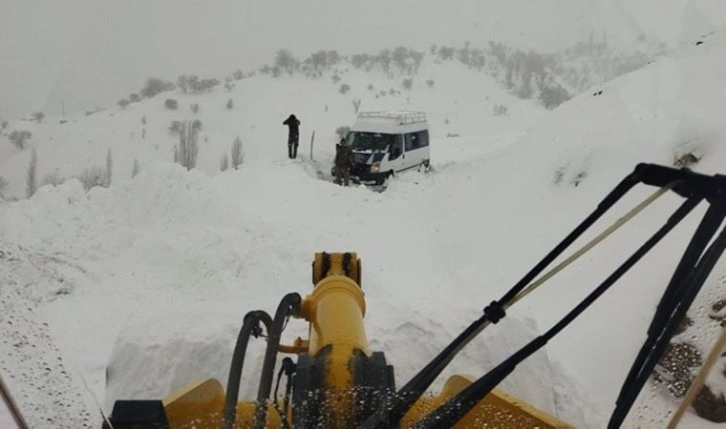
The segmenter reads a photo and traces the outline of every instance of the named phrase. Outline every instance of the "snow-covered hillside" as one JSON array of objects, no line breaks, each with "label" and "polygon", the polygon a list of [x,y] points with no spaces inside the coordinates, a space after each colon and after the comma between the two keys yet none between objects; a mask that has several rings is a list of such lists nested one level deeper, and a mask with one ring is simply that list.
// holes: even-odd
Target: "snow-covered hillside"
[{"label": "snow-covered hillside", "polygon": [[[135,158],[142,164],[156,160],[171,160],[179,136],[168,129],[173,121],[201,120],[198,168],[210,175],[218,173],[222,154],[229,154],[234,138],[241,137],[247,161],[254,162],[278,160],[286,154],[287,128],[281,124],[291,112],[301,119],[301,151],[309,160],[312,132],[316,133],[313,151],[313,160],[323,162],[328,172],[338,126],[351,126],[356,116],[353,101],[360,101],[360,110],[415,108],[426,111],[429,117],[432,138],[440,138],[449,135],[473,136],[485,132],[489,135],[522,130],[540,118],[546,111],[534,103],[512,97],[490,77],[450,63],[442,64],[426,63],[419,69],[419,77],[410,91],[400,87],[400,79],[391,79],[381,72],[347,71],[339,84],[332,81],[333,70],[321,79],[272,77],[261,75],[234,81],[230,91],[218,85],[210,94],[182,94],[180,90],[165,92],[153,98],[130,104],[126,109],[115,106],[88,116],[78,115],[66,121],[47,117],[41,124],[31,121],[11,121],[0,139],[0,173],[9,183],[5,192],[6,198],[22,198],[25,194],[25,174],[33,148],[38,152],[38,179],[53,173],[63,178],[80,175],[92,165],[105,166],[107,152],[111,148],[113,160],[112,182],[130,178]],[[11,132],[23,130],[33,133],[25,150],[20,150],[8,141]],[[495,117],[492,113],[495,105],[508,106],[507,115]],[[164,106],[167,99],[177,100],[178,108],[172,111]],[[352,89],[343,95],[338,89],[344,82]],[[191,111],[192,104],[199,105],[198,114]],[[428,87],[427,80],[433,81],[433,87]],[[232,99],[232,109],[226,106]]]},{"label": "snow-covered hillside", "polygon": [[[85,192],[77,181],[42,188],[30,199],[0,205],[0,273],[2,277],[0,322],[15,341],[0,343],[2,369],[16,374],[9,381],[36,427],[58,427],[44,418],[54,410],[97,407],[82,385],[84,381],[106,412],[117,398],[159,396],[194,377],[212,376],[225,380],[235,334],[246,311],[259,308],[271,311],[285,292],[309,292],[310,264],[314,251],[356,251],[363,260],[368,336],[396,367],[397,385],[401,385],[560,239],[639,161],[669,164],[688,151],[702,158],[693,168],[707,173],[726,172],[726,126],[720,115],[726,106],[726,38],[715,37],[578,96],[549,113],[532,103],[513,98],[488,77],[448,65],[427,65],[434,87],[422,83],[411,92],[377,99],[361,90],[362,110],[402,107],[425,110],[431,115],[433,173],[403,173],[381,194],[359,187],[341,188],[317,177],[328,169],[335,128],[352,122],[354,94],[343,95],[329,82],[259,76],[241,80],[229,94],[220,88],[206,97],[173,95],[179,102],[179,111],[164,109],[166,94],[122,109],[116,107],[64,123],[29,124],[42,174],[55,170],[67,178],[94,164],[103,165],[109,147],[114,158],[113,185]],[[691,218],[587,313],[509,378],[502,388],[580,427],[601,428],[643,336],[648,321],[695,220]],[[447,371],[480,374],[549,326],[569,309],[654,229],[678,202],[674,196],[657,203],[578,264],[510,310],[507,319],[475,340]],[[168,162],[175,139],[166,129],[172,120],[197,117],[203,121],[199,169],[188,172]],[[661,428],[674,402],[653,385],[629,420],[626,427]],[[1,172],[9,178],[12,195],[21,196],[28,153],[0,145]],[[301,160],[285,159],[283,119],[293,111],[303,120]],[[240,169],[218,173],[219,158],[238,134],[244,141],[246,157]],[[699,306],[720,297],[726,264],[720,263]],[[47,400],[45,390],[61,386],[80,395],[70,407]],[[384,77],[349,73],[352,88],[382,85]],[[62,362],[48,370],[51,376],[67,369],[71,378],[25,383],[43,376],[48,358]],[[642,189],[632,195],[604,222],[611,221],[652,190]],[[705,325],[696,344],[704,351],[717,326]],[[492,116],[494,104],[508,104],[507,116]],[[308,155],[311,131],[317,130],[313,162]],[[141,173],[129,180],[134,157],[141,161]],[[711,427],[690,414],[687,427]],[[285,336],[304,333],[304,327],[295,324]],[[246,375],[244,394],[251,394],[253,378]],[[199,103],[199,114],[191,114],[189,103]],[[234,98],[234,109],[225,108],[227,98]],[[255,363],[244,374],[254,374]]]}]

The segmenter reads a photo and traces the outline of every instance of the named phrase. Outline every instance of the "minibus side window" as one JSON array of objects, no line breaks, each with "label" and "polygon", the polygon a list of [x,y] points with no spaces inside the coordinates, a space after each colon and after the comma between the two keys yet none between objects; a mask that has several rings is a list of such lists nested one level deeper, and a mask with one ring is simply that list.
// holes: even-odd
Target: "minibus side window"
[{"label": "minibus side window", "polygon": [[413,150],[417,148],[418,140],[418,138],[417,133],[408,133],[406,134],[405,135],[405,146],[406,152]]},{"label": "minibus side window", "polygon": [[390,149],[389,160],[394,160],[401,156],[403,152],[403,139],[401,135],[395,135],[394,139]]},{"label": "minibus side window", "polygon": [[418,147],[425,147],[429,145],[429,135],[428,130],[424,130],[419,132],[418,133],[418,143],[419,143]]},{"label": "minibus side window", "polygon": [[405,148],[407,152],[413,150],[425,147],[429,145],[428,130],[424,130],[419,132],[409,133],[405,135]]}]

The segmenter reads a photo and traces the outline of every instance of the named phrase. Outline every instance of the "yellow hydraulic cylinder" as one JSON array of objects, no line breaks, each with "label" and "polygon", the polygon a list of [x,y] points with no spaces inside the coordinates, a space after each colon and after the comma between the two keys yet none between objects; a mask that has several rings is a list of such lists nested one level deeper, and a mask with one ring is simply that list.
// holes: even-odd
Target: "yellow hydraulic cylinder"
[{"label": "yellow hydraulic cylinder", "polygon": [[[366,307],[363,291],[355,280],[359,278],[359,262],[353,253],[348,259],[342,254],[333,254],[325,255],[317,254],[314,265],[314,279],[318,280],[311,295],[307,296],[302,303],[302,317],[310,323],[309,351],[310,356],[316,356],[323,348],[332,347],[334,355],[337,350],[346,351],[346,361],[351,358],[352,350],[359,350],[369,357],[370,353],[363,320]],[[330,267],[323,273],[323,265]],[[346,260],[350,261],[346,267]]]},{"label": "yellow hydraulic cylinder", "polygon": [[328,254],[318,253],[313,264],[313,279],[315,286],[312,293],[303,300],[300,315],[310,323],[309,344],[309,356],[324,360],[324,374],[323,385],[325,389],[326,403],[332,427],[350,427],[352,417],[356,402],[356,393],[352,362],[357,354],[371,355],[363,321],[366,307],[363,291],[359,285],[360,273],[360,263],[354,253],[343,254],[339,253]]}]

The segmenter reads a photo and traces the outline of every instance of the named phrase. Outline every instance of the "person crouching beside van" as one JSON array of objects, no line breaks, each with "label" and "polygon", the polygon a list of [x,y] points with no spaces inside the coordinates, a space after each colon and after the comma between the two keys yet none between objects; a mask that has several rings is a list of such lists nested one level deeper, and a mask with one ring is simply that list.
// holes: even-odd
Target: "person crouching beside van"
[{"label": "person crouching beside van", "polygon": [[344,137],[336,146],[335,166],[336,172],[336,176],[335,183],[344,186],[349,186],[350,169],[352,168],[353,160],[353,152],[347,145]]}]

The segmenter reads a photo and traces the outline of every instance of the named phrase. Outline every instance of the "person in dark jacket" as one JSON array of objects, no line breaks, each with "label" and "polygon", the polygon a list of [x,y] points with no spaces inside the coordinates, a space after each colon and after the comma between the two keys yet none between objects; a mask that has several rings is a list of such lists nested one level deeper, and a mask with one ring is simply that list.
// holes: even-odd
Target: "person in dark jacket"
[{"label": "person in dark jacket", "polygon": [[353,153],[351,148],[347,144],[344,137],[336,146],[335,167],[336,176],[335,183],[344,186],[349,186],[350,169],[352,168],[353,162]]},{"label": "person in dark jacket", "polygon": [[283,123],[283,125],[287,125],[289,127],[288,146],[288,154],[290,159],[295,159],[297,154],[297,150],[299,142],[299,128],[300,122],[297,117],[292,113]]}]

